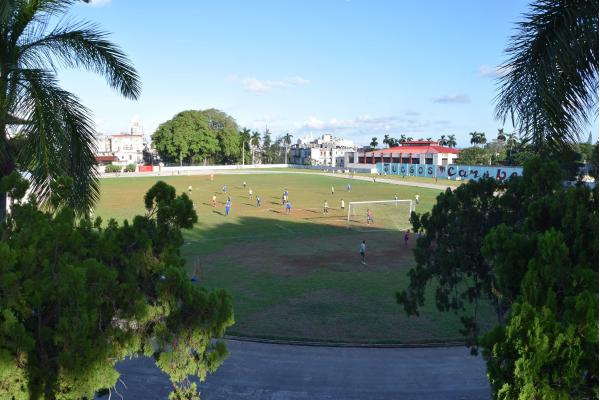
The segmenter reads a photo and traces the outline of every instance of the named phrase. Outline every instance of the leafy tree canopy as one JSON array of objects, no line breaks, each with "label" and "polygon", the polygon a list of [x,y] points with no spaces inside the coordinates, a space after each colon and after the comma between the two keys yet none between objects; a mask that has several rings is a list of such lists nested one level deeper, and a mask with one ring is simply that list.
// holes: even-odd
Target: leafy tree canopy
[{"label": "leafy tree canopy", "polygon": [[[562,186],[563,173],[558,162],[533,158],[525,164],[524,175],[505,182],[486,180],[466,183],[454,191],[448,190],[440,195],[431,212],[420,216],[414,213],[411,218],[415,231],[422,233],[414,252],[417,266],[409,271],[410,285],[396,296],[408,315],[415,315],[424,303],[427,284],[434,284],[437,308],[444,311],[465,312],[468,304],[475,305],[473,315],[462,318],[467,342],[473,346],[482,345],[494,394],[498,398],[597,398],[598,376],[598,190],[591,191],[583,185],[567,188]],[[481,337],[476,315],[477,303],[491,302],[498,314],[498,327]]]},{"label": "leafy tree canopy", "polygon": [[180,112],[170,120],[161,124],[152,136],[152,141],[162,158],[182,162],[186,160],[191,163],[193,159],[204,160],[210,159],[218,163],[235,163],[241,156],[241,143],[237,125],[234,119],[221,111],[214,109],[200,111],[192,110]]},{"label": "leafy tree canopy", "polygon": [[[99,389],[113,387],[118,377],[115,364],[126,357],[144,355],[153,357],[158,367],[170,376],[176,394],[189,392],[192,387],[187,380],[188,375],[197,375],[202,379],[221,364],[227,353],[224,342],[216,341],[233,322],[231,298],[222,290],[209,291],[192,283],[186,273],[179,249],[183,241],[181,230],[191,228],[198,218],[186,193],[177,196],[174,188],[160,181],[149,190],[144,199],[147,214],[119,224],[113,219],[103,226],[101,219],[76,219],[72,209],[62,205],[60,194],[69,191],[70,180],[63,179],[53,187],[55,213],[40,211],[34,198],[25,204],[14,204],[6,223],[0,229],[0,397],[19,399],[69,399],[92,398]],[[13,197],[24,193],[22,181],[14,174],[0,182]]]}]

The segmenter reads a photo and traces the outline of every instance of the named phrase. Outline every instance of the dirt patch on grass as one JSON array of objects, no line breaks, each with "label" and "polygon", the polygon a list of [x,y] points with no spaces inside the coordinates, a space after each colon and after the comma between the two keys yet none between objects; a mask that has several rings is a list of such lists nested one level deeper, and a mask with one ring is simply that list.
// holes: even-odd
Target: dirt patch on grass
[{"label": "dirt patch on grass", "polygon": [[[224,246],[222,250],[201,258],[201,264],[206,265],[217,264],[227,261],[253,272],[260,272],[289,277],[299,277],[308,275],[319,269],[326,269],[334,271],[354,271],[361,269],[383,271],[405,269],[410,268],[414,264],[412,252],[413,245],[406,246],[400,243],[399,235],[368,232],[366,233],[351,233],[343,235],[303,238],[294,237],[257,242],[232,244]],[[362,240],[367,240],[367,265],[362,265],[359,250],[359,245]]]}]

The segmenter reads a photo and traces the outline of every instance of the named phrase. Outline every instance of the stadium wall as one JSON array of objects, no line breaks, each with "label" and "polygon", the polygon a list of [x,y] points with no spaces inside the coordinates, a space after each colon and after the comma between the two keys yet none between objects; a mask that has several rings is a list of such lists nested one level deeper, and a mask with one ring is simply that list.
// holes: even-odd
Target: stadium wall
[{"label": "stadium wall", "polygon": [[426,177],[444,179],[471,180],[478,180],[482,178],[492,178],[498,180],[503,180],[515,176],[522,176],[523,172],[523,167],[487,166],[472,166],[452,164],[444,166],[439,166],[428,164],[409,164],[387,163],[376,163],[377,173],[383,174],[409,176]]}]

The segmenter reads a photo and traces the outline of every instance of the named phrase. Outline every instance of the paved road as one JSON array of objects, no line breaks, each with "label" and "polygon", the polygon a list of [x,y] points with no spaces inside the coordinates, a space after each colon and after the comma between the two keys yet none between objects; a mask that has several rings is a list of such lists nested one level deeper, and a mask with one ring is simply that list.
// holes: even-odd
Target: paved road
[{"label": "paved road", "polygon": [[[202,400],[245,400],[249,399],[290,400],[356,400],[360,399],[373,400],[404,399],[409,400],[436,399],[469,400],[490,399],[490,389],[485,373],[485,366],[482,358],[470,356],[468,349],[463,347],[443,348],[353,348],[296,346],[235,341],[229,340],[230,356],[217,372],[200,385]],[[124,362],[118,365],[124,385],[118,384],[117,389],[124,399],[165,399],[170,389],[167,377],[156,368],[151,360],[143,358]],[[121,398],[113,392],[113,398]]]}]

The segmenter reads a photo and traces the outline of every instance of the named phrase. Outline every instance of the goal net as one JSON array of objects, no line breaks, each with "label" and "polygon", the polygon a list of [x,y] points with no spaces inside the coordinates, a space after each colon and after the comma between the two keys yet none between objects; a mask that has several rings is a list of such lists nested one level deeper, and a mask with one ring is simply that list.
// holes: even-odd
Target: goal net
[{"label": "goal net", "polygon": [[[413,200],[383,200],[381,201],[371,201],[349,202],[347,222],[349,228],[363,228],[372,226],[381,229],[402,230],[411,228],[410,221],[411,212],[415,210]],[[368,223],[367,219],[368,211],[372,215],[373,223]]]}]

